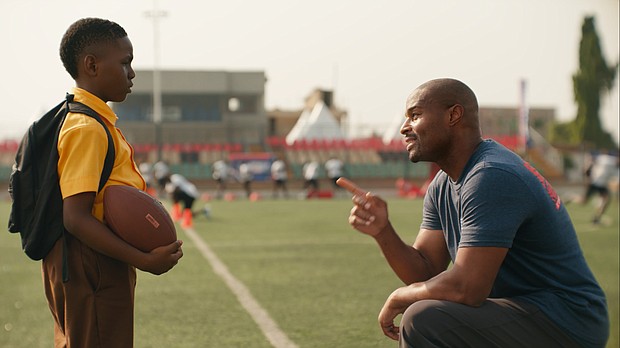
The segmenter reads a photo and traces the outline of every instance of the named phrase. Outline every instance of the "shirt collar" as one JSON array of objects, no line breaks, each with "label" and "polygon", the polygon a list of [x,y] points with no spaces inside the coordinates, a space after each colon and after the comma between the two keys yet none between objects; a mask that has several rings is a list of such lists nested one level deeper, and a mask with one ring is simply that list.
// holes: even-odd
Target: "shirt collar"
[{"label": "shirt collar", "polygon": [[103,118],[113,125],[114,125],[118,119],[117,115],[113,111],[108,105],[99,98],[93,94],[85,90],[78,87],[74,87],[72,91],[74,95],[74,101],[79,102],[88,106],[96,112]]}]

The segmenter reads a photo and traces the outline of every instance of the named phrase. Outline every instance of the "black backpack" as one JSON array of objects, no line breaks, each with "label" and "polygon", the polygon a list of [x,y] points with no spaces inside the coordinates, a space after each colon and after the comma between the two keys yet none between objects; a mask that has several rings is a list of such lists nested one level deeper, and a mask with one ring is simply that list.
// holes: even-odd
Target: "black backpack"
[{"label": "black backpack", "polygon": [[[20,232],[23,251],[33,260],[41,260],[47,255],[57,240],[64,234],[63,213],[63,202],[60,189],[57,167],[59,156],[57,146],[60,131],[68,112],[72,112],[84,114],[94,118],[102,125],[106,132],[108,140],[108,148],[99,184],[98,192],[102,189],[110,175],[114,164],[115,154],[114,144],[110,133],[98,114],[86,105],[73,101],[73,95],[67,94],[66,99],[32,124],[22,139],[16,155],[15,160],[9,180],[9,191],[12,201],[8,225],[8,230],[13,233]],[[63,265],[63,274],[67,270]]]}]

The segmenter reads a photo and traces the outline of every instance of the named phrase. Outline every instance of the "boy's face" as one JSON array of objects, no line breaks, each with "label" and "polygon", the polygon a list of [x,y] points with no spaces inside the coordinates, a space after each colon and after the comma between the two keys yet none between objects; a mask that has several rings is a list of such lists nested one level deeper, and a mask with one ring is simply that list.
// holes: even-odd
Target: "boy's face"
[{"label": "boy's face", "polygon": [[106,45],[97,56],[97,65],[98,71],[96,81],[97,96],[105,102],[111,101],[114,102],[120,102],[124,101],[128,93],[132,93],[130,88],[133,86],[132,80],[136,75],[131,65],[133,58],[133,48],[131,42],[127,36],[116,40],[116,42]]}]

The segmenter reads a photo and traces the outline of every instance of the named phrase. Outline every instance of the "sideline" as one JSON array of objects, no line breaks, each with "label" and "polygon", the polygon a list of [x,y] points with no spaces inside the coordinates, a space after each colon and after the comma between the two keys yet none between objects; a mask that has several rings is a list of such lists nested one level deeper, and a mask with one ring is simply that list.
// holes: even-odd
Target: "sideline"
[{"label": "sideline", "polygon": [[297,348],[298,346],[288,338],[286,334],[282,331],[268,313],[256,300],[244,284],[232,275],[226,266],[210,248],[206,242],[197,234],[193,228],[183,230],[192,240],[205,259],[208,261],[216,274],[221,277],[229,288],[235,295],[240,303],[259,327],[269,342],[276,348]]}]

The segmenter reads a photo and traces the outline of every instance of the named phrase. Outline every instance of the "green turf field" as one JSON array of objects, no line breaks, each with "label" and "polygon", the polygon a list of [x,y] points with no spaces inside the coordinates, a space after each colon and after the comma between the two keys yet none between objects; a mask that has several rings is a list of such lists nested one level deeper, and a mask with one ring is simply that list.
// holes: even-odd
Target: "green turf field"
[{"label": "green turf field", "polygon": [[[228,268],[249,290],[291,340],[301,347],[396,347],[395,343],[382,335],[376,320],[378,312],[389,293],[400,285],[371,239],[351,229],[346,221],[351,205],[349,199],[312,201],[263,201],[209,202],[213,214],[210,220],[200,217],[195,220],[195,229]],[[187,236],[179,231],[179,238],[185,240],[184,249],[185,255],[178,266],[168,273],[158,277],[139,272],[136,304],[135,347],[271,347],[251,318]],[[50,347],[52,343],[52,321],[43,296],[39,263],[28,260],[20,250],[18,236],[0,232],[0,347]],[[607,294],[611,319],[611,335],[608,347],[619,347],[619,278],[618,205],[615,201],[609,210],[603,227],[593,227],[589,222],[592,207],[569,206],[586,256],[597,277]],[[421,200],[390,199],[389,204],[392,222],[407,242],[412,242],[420,222]],[[9,204],[4,201],[0,206],[0,219],[5,227]]]}]

